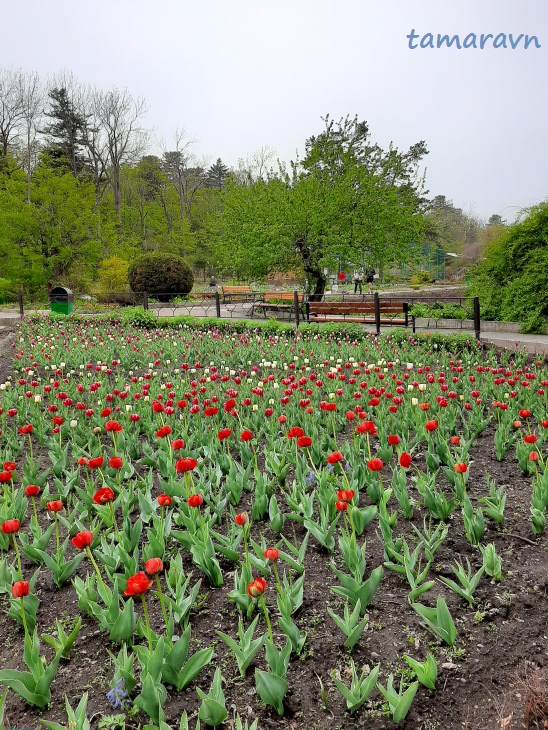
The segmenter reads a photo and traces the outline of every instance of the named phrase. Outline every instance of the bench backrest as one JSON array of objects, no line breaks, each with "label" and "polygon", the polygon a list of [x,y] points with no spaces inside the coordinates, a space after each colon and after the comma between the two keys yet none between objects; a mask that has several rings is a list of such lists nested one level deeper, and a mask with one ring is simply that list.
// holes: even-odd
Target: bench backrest
[{"label": "bench backrest", "polygon": [[[309,314],[370,314],[375,312],[375,305],[374,301],[351,302],[325,302],[309,302]],[[379,310],[381,315],[389,315],[404,314],[406,311],[406,302],[392,301],[384,301],[379,298]]]},{"label": "bench backrest", "polygon": [[221,286],[223,294],[247,293],[252,293],[252,288],[248,285],[243,285],[239,286]]},{"label": "bench backrest", "polygon": [[[294,292],[287,292],[265,292],[263,296],[265,301],[286,301],[290,302],[294,301]],[[298,296],[298,300],[301,301],[303,300],[303,293],[299,291]]]}]

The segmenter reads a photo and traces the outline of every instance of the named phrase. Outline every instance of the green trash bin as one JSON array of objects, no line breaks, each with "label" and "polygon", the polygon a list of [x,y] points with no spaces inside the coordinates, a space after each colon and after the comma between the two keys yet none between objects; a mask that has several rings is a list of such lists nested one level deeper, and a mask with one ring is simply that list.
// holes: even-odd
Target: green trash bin
[{"label": "green trash bin", "polygon": [[50,311],[66,315],[70,315],[73,310],[73,291],[67,288],[59,286],[52,288],[49,295],[50,303]]}]

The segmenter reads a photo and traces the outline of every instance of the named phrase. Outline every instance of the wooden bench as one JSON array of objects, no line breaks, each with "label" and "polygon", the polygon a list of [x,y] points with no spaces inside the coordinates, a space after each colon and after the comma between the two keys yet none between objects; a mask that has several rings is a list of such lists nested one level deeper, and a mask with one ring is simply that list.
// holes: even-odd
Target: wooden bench
[{"label": "wooden bench", "polygon": [[251,286],[247,285],[237,286],[223,286],[221,288],[223,296],[223,302],[244,301],[248,301],[256,299],[259,293],[252,290]]},{"label": "wooden bench", "polygon": [[376,292],[371,300],[337,302],[324,301],[307,303],[307,319],[312,322],[324,322],[328,321],[360,323],[365,324],[375,324],[377,332],[379,334],[381,325],[396,325],[408,327],[411,322],[413,333],[415,332],[415,317],[409,311],[408,302],[389,299],[381,299]]},{"label": "wooden bench", "polygon": [[[254,301],[250,316],[254,317],[254,310],[260,308],[265,318],[267,317],[267,311],[289,311],[289,320],[290,322],[295,310],[295,296],[294,292],[284,292],[265,292],[260,300]],[[304,305],[303,306],[304,295],[302,292],[298,292],[299,309],[303,317],[305,316]]]}]

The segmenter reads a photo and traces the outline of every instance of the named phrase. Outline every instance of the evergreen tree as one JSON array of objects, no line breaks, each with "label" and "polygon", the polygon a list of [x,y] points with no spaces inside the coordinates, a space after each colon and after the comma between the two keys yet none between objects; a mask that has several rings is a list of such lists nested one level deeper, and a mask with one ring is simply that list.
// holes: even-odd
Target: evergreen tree
[{"label": "evergreen tree", "polygon": [[206,186],[211,188],[222,189],[224,182],[229,174],[229,170],[219,157],[214,164],[207,170],[206,177]]},{"label": "evergreen tree", "polygon": [[53,121],[43,131],[49,137],[46,149],[46,154],[52,167],[70,171],[75,177],[79,177],[85,172],[87,167],[84,141],[87,137],[86,133],[87,121],[86,116],[76,109],[74,104],[70,99],[66,88],[53,88],[48,95],[51,101],[51,109],[45,114]]}]

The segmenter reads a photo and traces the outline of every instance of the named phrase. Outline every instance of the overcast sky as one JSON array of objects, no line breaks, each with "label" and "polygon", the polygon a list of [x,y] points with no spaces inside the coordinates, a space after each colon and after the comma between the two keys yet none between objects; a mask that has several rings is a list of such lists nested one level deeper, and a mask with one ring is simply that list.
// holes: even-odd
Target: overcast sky
[{"label": "overcast sky", "polygon": [[[432,195],[444,194],[465,210],[486,218],[494,212],[512,220],[518,209],[548,198],[548,0],[268,0],[94,0],[89,2],[28,0],[3,4],[0,65],[35,70],[45,77],[62,69],[72,70],[81,81],[106,89],[116,85],[146,99],[149,109],[145,122],[168,144],[178,126],[197,139],[196,153],[233,165],[265,144],[273,148],[282,160],[294,159],[297,151],[303,151],[306,138],[320,131],[325,113],[337,118],[350,113],[369,123],[373,141],[405,148],[423,138],[428,145],[427,186]],[[422,37],[425,33],[460,35],[461,41],[470,33],[486,34],[536,35],[542,47],[493,48],[491,39],[484,49],[429,48],[410,50],[407,36],[413,28]]]}]

